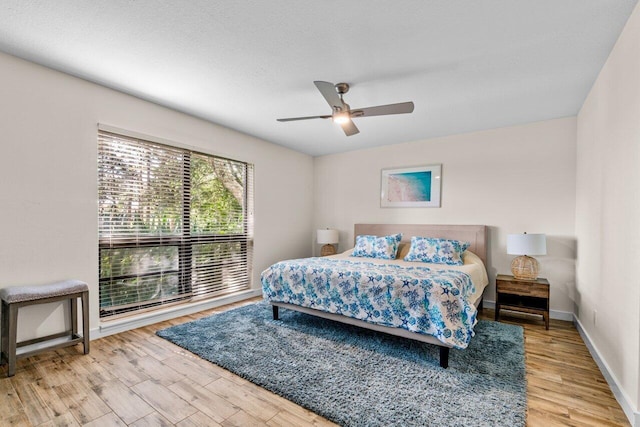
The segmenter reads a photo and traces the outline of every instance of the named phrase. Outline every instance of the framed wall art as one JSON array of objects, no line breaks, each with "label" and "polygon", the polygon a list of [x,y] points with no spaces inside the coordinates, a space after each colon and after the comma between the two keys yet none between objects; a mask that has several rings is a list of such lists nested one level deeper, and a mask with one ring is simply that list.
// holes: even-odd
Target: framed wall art
[{"label": "framed wall art", "polygon": [[381,207],[440,207],[441,189],[441,164],[433,165],[394,169],[383,169],[381,173]]}]

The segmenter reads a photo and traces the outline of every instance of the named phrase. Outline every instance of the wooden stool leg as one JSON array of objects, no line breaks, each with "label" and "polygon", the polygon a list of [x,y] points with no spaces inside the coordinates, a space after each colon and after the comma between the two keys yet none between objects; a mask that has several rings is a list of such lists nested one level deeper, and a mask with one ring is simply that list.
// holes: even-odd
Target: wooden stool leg
[{"label": "wooden stool leg", "polygon": [[8,304],[2,301],[2,309],[0,335],[1,333],[0,348],[0,364],[3,364],[8,361],[8,325],[9,319],[8,315],[9,313]]},{"label": "wooden stool leg", "polygon": [[84,354],[88,354],[90,349],[89,314],[89,295],[88,291],[84,291],[86,292],[82,292],[81,301],[82,299],[82,307],[83,313],[82,311],[83,325],[83,336]]},{"label": "wooden stool leg", "polygon": [[76,297],[72,297],[69,301],[70,301],[70,306],[71,328],[71,332],[73,337],[77,336],[78,329],[77,320],[78,315],[77,304],[77,299]]},{"label": "wooden stool leg", "polygon": [[18,309],[17,305],[13,304],[8,304],[8,346],[7,350],[8,366],[8,377],[15,376],[16,364],[17,340],[17,325]]}]

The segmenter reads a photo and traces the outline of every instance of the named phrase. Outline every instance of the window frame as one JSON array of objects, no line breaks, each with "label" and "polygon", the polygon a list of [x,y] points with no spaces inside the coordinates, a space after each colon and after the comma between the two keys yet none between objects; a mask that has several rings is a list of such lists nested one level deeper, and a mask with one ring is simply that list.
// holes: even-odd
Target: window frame
[{"label": "window frame", "polygon": [[[178,295],[149,301],[118,305],[104,309],[100,303],[99,311],[101,320],[108,320],[149,310],[161,308],[170,304],[181,303],[210,299],[235,292],[251,289],[252,284],[253,256],[253,164],[245,161],[232,159],[198,150],[178,143],[99,125],[98,130],[98,154],[100,155],[100,135],[108,135],[142,144],[149,144],[162,148],[181,151],[183,155],[182,164],[182,234],[171,235],[133,236],[128,237],[116,236],[101,237],[101,226],[98,227],[98,283],[101,303],[104,285],[115,281],[157,276],[161,274],[178,274]],[[242,232],[225,234],[191,232],[191,159],[194,154],[208,158],[239,163],[244,166]],[[213,291],[202,297],[193,294],[194,283],[192,277],[194,268],[194,245],[212,243],[235,243],[240,242],[240,253],[245,263],[246,275],[240,290],[237,283],[228,291]],[[102,277],[102,250],[141,248],[146,247],[178,247],[178,269],[168,270],[161,272],[150,272]],[[98,188],[100,189],[100,168],[98,164]]]}]

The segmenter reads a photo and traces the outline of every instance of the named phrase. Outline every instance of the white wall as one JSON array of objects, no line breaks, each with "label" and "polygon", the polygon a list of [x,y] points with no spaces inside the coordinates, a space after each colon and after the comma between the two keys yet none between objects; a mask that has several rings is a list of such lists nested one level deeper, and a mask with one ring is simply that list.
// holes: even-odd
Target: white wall
[{"label": "white wall", "polygon": [[[490,226],[490,252],[488,270],[492,279],[484,298],[495,300],[495,273],[509,273],[512,256],[506,255],[506,237],[508,233],[534,232],[547,234],[548,255],[537,257],[541,265],[541,277],[547,277],[551,284],[551,309],[569,313],[574,311],[575,267],[574,213],[575,203],[575,118],[565,118],[520,126],[491,130],[319,157],[315,158],[315,209],[314,224],[316,228],[332,227],[340,230],[340,251],[353,245],[353,223],[482,224]],[[380,208],[380,169],[433,164],[442,163],[442,208]]]},{"label": "white wall", "polygon": [[[92,330],[99,326],[98,300],[97,203],[97,124],[102,123],[189,145],[204,151],[255,164],[255,224],[254,287],[260,287],[258,278],[261,271],[273,262],[281,259],[311,255],[312,196],[309,191],[313,180],[313,161],[311,157],[109,89],[0,53],[0,225],[0,286],[44,283],[67,278],[77,278],[90,284]],[[24,339],[53,332],[63,319],[63,311],[59,304],[42,307],[28,307],[20,312],[18,337]],[[281,205],[281,200],[288,200],[296,209]]]},{"label": "white wall", "polygon": [[638,261],[640,257],[640,5],[634,11],[588,96],[577,118],[577,169],[576,232],[578,239],[577,294],[579,306],[578,319],[621,389],[631,409],[637,413],[640,408],[640,277],[638,273]]}]

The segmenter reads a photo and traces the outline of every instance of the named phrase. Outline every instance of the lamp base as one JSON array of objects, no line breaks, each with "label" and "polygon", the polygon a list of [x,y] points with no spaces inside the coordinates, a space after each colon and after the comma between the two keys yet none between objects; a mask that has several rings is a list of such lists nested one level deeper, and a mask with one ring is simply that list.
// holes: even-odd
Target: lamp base
[{"label": "lamp base", "polygon": [[325,256],[334,255],[336,254],[336,250],[334,246],[330,244],[325,244],[321,249],[321,256]]},{"label": "lamp base", "polygon": [[538,276],[539,270],[539,265],[536,259],[526,255],[522,255],[524,256],[519,256],[513,259],[511,266],[512,275],[517,279],[526,280],[536,280]]}]

